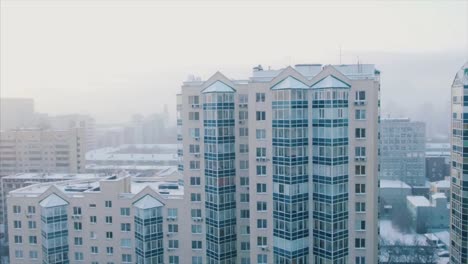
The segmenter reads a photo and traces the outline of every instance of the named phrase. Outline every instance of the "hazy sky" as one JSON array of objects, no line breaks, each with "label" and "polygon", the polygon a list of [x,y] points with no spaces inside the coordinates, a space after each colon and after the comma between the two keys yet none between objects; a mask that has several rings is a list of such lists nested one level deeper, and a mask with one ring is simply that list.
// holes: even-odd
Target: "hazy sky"
[{"label": "hazy sky", "polygon": [[356,63],[358,57],[362,63],[375,63],[382,72],[382,100],[384,109],[390,108],[389,112],[406,114],[429,102],[436,108],[445,108],[450,97],[450,85],[456,71],[468,58],[468,1],[382,1],[348,2],[332,1],[266,2],[238,1],[239,3],[224,1],[193,2],[177,1],[168,2],[160,1],[7,1],[1,0],[1,97],[31,97],[35,99],[37,111],[52,113],[89,113],[96,117],[98,122],[113,122],[126,121],[133,112],[147,114],[161,110],[165,103],[175,110],[175,95],[180,89],[181,82],[191,73],[206,78],[219,69],[231,78],[247,78],[253,65],[261,64],[265,67],[280,68],[290,64],[310,63],[339,64],[339,47],[342,46],[342,63]]}]

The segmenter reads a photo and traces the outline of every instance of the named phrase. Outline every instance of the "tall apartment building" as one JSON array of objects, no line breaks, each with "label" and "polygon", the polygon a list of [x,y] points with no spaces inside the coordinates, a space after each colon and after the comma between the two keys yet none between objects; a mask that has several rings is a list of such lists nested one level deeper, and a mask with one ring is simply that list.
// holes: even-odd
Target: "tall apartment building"
[{"label": "tall apartment building", "polygon": [[4,131],[0,131],[0,177],[17,173],[35,172],[52,173],[75,173],[84,172],[85,168],[85,163],[86,143],[82,141],[85,137],[85,133],[83,129],[78,128],[66,130],[54,130],[28,129]]},{"label": "tall apartment building", "polygon": [[[178,131],[180,164],[178,169],[183,171],[185,186],[185,208],[202,211],[202,250],[193,254],[209,264],[252,263],[357,263],[378,263],[378,140],[380,73],[373,65],[308,65],[298,65],[279,70],[263,70],[261,66],[255,67],[253,74],[248,80],[231,80],[218,72],[206,81],[194,80],[184,82],[181,93],[178,97]],[[201,238],[196,234],[186,240]]]},{"label": "tall apartment building", "polygon": [[400,180],[412,186],[422,186],[426,183],[425,170],[425,144],[426,138],[425,127],[425,123],[412,121],[408,118],[381,118],[381,133],[380,178],[388,180]]},{"label": "tall apartment building", "polygon": [[56,130],[67,130],[77,128],[82,128],[85,130],[85,134],[86,138],[85,137],[86,147],[87,151],[95,149],[97,145],[96,138],[96,127],[94,118],[88,115],[72,114],[67,115],[60,115],[49,117],[48,120],[51,129]]},{"label": "tall apartment building", "polygon": [[202,245],[200,239],[187,240],[179,234],[192,232],[195,238],[201,230],[201,222],[194,221],[190,226],[191,219],[197,220],[200,212],[185,210],[183,200],[183,186],[176,183],[145,180],[131,180],[130,176],[116,175],[101,179],[74,180],[56,183],[45,183],[33,185],[10,192],[8,199],[10,258],[12,264],[57,263],[88,263],[92,264],[119,263],[137,263],[141,264],[152,263],[202,263],[190,253],[199,251]]},{"label": "tall apartment building", "polygon": [[468,151],[466,141],[468,133],[468,121],[467,117],[468,113],[468,99],[468,62],[457,72],[451,88],[452,100],[451,109],[452,114],[451,131],[451,142],[452,146],[451,155],[451,214],[450,234],[451,238],[450,258],[451,264],[457,264],[468,263],[468,163],[466,160],[468,157]]}]

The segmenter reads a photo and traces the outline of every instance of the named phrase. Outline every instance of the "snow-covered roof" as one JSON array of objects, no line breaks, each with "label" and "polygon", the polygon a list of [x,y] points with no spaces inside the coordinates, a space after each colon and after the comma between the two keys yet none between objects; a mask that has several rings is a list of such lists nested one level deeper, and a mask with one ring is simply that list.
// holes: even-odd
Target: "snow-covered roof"
[{"label": "snow-covered roof", "polygon": [[67,205],[68,205],[68,202],[61,198],[57,195],[56,194],[52,194],[48,196],[40,202],[40,206],[43,207],[47,208],[60,206]]},{"label": "snow-covered roof", "polygon": [[413,206],[418,207],[426,207],[431,206],[430,202],[429,201],[426,197],[422,196],[407,196],[407,201],[411,203]]},{"label": "snow-covered roof", "polygon": [[145,195],[145,196],[134,203],[134,206],[140,209],[148,209],[152,208],[159,207],[163,206],[163,204],[151,195]]},{"label": "snow-covered roof", "polygon": [[203,90],[202,93],[231,93],[235,92],[235,89],[221,81],[218,80]]},{"label": "snow-covered roof", "polygon": [[309,87],[305,84],[297,79],[291,76],[289,76],[277,83],[270,88],[273,90],[292,89],[309,89]]},{"label": "snow-covered roof", "polygon": [[457,73],[454,79],[453,85],[468,85],[468,60],[460,69]]},{"label": "snow-covered roof", "polygon": [[350,88],[351,86],[345,82],[339,79],[332,75],[328,75],[328,76],[320,80],[311,86],[312,89],[333,88]]},{"label": "snow-covered roof", "polygon": [[407,184],[401,181],[397,180],[380,180],[380,188],[400,188],[411,189],[411,187]]},{"label": "snow-covered roof", "polygon": [[438,199],[441,198],[445,199],[447,198],[445,194],[443,193],[435,193],[431,196],[433,200],[434,199]]},{"label": "snow-covered roof", "polygon": [[435,186],[437,188],[450,188],[450,181],[446,180],[442,180],[440,181],[436,181],[431,183],[431,185]]}]

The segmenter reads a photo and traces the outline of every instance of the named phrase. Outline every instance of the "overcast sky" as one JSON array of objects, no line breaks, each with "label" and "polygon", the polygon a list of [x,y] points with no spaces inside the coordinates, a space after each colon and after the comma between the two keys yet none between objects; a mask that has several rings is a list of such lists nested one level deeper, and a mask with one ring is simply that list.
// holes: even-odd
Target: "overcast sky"
[{"label": "overcast sky", "polygon": [[358,58],[363,63],[374,63],[382,72],[382,103],[386,111],[402,115],[413,115],[420,106],[430,104],[437,108],[446,108],[450,95],[450,85],[455,73],[468,58],[468,1],[382,1],[348,2],[332,1],[266,2],[238,1],[239,3],[224,1],[193,2],[175,1],[170,2],[156,1],[9,1],[1,0],[1,97],[31,97],[35,99],[37,111],[51,113],[90,113],[101,123],[125,121],[134,113],[148,114],[162,110],[162,104],[169,104],[170,110],[175,110],[175,95],[180,89],[181,82],[191,73],[206,78],[218,70],[233,78],[247,78],[253,65],[261,64],[265,67],[279,68],[299,63],[336,64],[340,62],[339,51],[342,46],[342,63],[356,63]]}]

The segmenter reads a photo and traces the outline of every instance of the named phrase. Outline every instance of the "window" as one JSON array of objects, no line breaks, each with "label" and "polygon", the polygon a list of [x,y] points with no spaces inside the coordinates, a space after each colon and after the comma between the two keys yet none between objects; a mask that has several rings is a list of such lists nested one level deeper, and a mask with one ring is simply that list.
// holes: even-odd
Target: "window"
[{"label": "window", "polygon": [[239,103],[242,104],[247,104],[248,102],[248,95],[246,94],[239,94]]},{"label": "window", "polygon": [[200,168],[200,161],[195,161],[191,160],[189,165],[191,170],[199,170]]},{"label": "window", "polygon": [[201,178],[199,177],[190,177],[190,185],[194,186],[198,186],[201,185]]},{"label": "window", "polygon": [[194,218],[200,218],[201,216],[201,209],[191,209],[191,217]]},{"label": "window", "polygon": [[191,193],[191,201],[194,202],[200,202],[201,200],[201,194],[199,193]]},{"label": "window", "polygon": [[84,257],[83,258],[83,253],[81,252],[75,252],[75,260],[78,261],[83,261]]},{"label": "window", "polygon": [[106,234],[106,239],[112,239],[113,237],[113,232],[109,231],[107,231]]},{"label": "window", "polygon": [[267,255],[265,254],[258,254],[257,257],[257,263],[260,264],[267,264]]},{"label": "window", "polygon": [[31,229],[36,229],[37,227],[36,221],[28,221],[28,228]]},{"label": "window", "polygon": [[189,133],[192,138],[199,139],[200,135],[200,128],[190,128],[189,131]]},{"label": "window", "polygon": [[202,226],[200,225],[191,225],[191,230],[192,234],[201,234],[202,232]]},{"label": "window", "polygon": [[168,217],[175,218],[177,218],[178,214],[178,212],[177,208],[168,208]]},{"label": "window", "polygon": [[256,102],[265,102],[265,93],[256,93]]},{"label": "window", "polygon": [[17,229],[21,229],[22,227],[22,223],[21,225],[22,222],[18,220],[15,220],[14,223],[14,228]]},{"label": "window", "polygon": [[356,101],[364,101],[366,100],[366,96],[365,91],[356,91]]},{"label": "window", "polygon": [[249,201],[249,193],[241,193],[240,196],[240,202],[243,203],[248,203]]},{"label": "window", "polygon": [[355,193],[358,194],[365,194],[366,190],[365,189],[365,184],[356,184],[355,187]]},{"label": "window", "polygon": [[248,153],[249,151],[248,144],[240,144],[239,147],[239,152],[242,153]]},{"label": "window", "polygon": [[192,241],[192,249],[202,249],[202,241]]},{"label": "window", "polygon": [[30,251],[29,252],[29,258],[32,259],[37,259],[38,257],[38,252],[34,250]]},{"label": "window", "polygon": [[200,113],[198,112],[189,112],[189,120],[194,121],[200,120],[199,119],[199,117]]},{"label": "window", "polygon": [[189,104],[194,105],[199,105],[199,96],[190,96],[188,97],[189,101]]},{"label": "window", "polygon": [[249,178],[247,177],[240,177],[240,185],[243,186],[249,186]]},{"label": "window", "polygon": [[248,128],[239,128],[239,136],[242,137],[248,137]]},{"label": "window", "polygon": [[256,120],[258,121],[262,121],[266,119],[266,112],[264,111],[257,111],[256,114]]},{"label": "window", "polygon": [[106,247],[106,251],[107,255],[113,255],[114,252],[113,247]]},{"label": "window", "polygon": [[112,206],[112,201],[105,201],[105,207],[107,208],[111,208]]},{"label": "window", "polygon": [[96,232],[92,231],[90,233],[90,238],[93,239],[97,239],[97,235]]},{"label": "window", "polygon": [[178,224],[168,224],[168,232],[171,233],[177,233],[178,231]]},{"label": "window", "polygon": [[131,263],[132,261],[132,255],[130,254],[122,254],[122,262],[127,263]]},{"label": "window", "polygon": [[112,216],[106,216],[105,219],[105,223],[108,224],[112,224]]},{"label": "window", "polygon": [[257,204],[257,211],[267,211],[267,202],[262,201],[258,201]]},{"label": "window", "polygon": [[122,248],[131,248],[131,239],[121,239],[121,243],[120,244]]},{"label": "window", "polygon": [[120,215],[123,216],[130,216],[130,208],[120,208]]},{"label": "window", "polygon": [[366,264],[365,261],[365,257],[363,256],[358,256],[354,259],[356,260],[355,263],[358,264]]},{"label": "window", "polygon": [[240,228],[240,234],[243,235],[249,235],[250,233],[250,226],[246,225],[241,225]]},{"label": "window", "polygon": [[36,207],[34,206],[28,206],[28,214],[35,214],[36,210]]},{"label": "window", "polygon": [[94,254],[98,254],[98,247],[96,246],[91,246],[91,253]]},{"label": "window", "polygon": [[365,212],[366,210],[366,206],[365,202],[356,202],[355,206],[356,208],[356,212]]},{"label": "window", "polygon": [[121,231],[124,232],[129,232],[131,231],[131,227],[130,223],[121,223]]},{"label": "window", "polygon": [[81,215],[82,214],[81,207],[73,207],[73,215]]},{"label": "window", "polygon": [[240,218],[242,218],[246,219],[250,218],[250,211],[248,209],[244,209],[240,211],[241,214]]},{"label": "window", "polygon": [[90,216],[90,223],[94,223],[93,224],[97,223],[97,216]]},{"label": "window", "polygon": [[256,139],[262,140],[260,139],[266,139],[266,130],[264,129],[257,129],[256,132]]},{"label": "window", "polygon": [[80,246],[83,245],[83,241],[82,237],[75,237],[74,240],[74,245]]},{"label": "window", "polygon": [[168,242],[169,246],[167,246],[171,249],[175,249],[179,248],[179,241],[177,240],[169,240],[169,244]]},{"label": "window", "polygon": [[355,241],[355,248],[365,248],[365,239],[363,238],[356,238]]},{"label": "window", "polygon": [[179,256],[169,256],[169,264],[179,264]]},{"label": "window", "polygon": [[358,176],[365,176],[366,173],[365,168],[366,168],[365,165],[356,165],[355,168],[355,175]]},{"label": "window", "polygon": [[355,119],[358,120],[365,120],[366,118],[366,110],[362,109],[356,109],[355,112]]},{"label": "window", "polygon": [[74,222],[74,230],[81,231],[82,229],[82,223],[80,222]]},{"label": "window", "polygon": [[242,257],[241,259],[241,263],[239,264],[251,264],[250,258],[246,257]]},{"label": "window", "polygon": [[15,258],[23,258],[23,251],[21,250],[15,250]]},{"label": "window", "polygon": [[202,261],[202,256],[192,256],[192,264],[203,264]]},{"label": "window", "polygon": [[89,204],[89,207],[92,208],[96,208],[96,204]]},{"label": "window", "polygon": [[258,236],[257,239],[257,246],[267,246],[267,237],[262,236]]},{"label": "window", "polygon": [[266,165],[257,165],[256,168],[256,172],[257,176],[266,176]]},{"label": "window", "polygon": [[358,231],[362,231],[366,230],[366,221],[364,220],[357,220],[356,225],[356,230]]},{"label": "window", "polygon": [[22,236],[16,235],[14,237],[14,243],[17,244],[22,244]]},{"label": "window", "polygon": [[249,161],[247,160],[240,160],[240,168],[241,170],[245,170],[249,168]]},{"label": "window", "polygon": [[266,229],[267,227],[267,219],[257,219],[257,228],[262,229]]},{"label": "window", "polygon": [[266,185],[267,184],[257,183],[256,188],[257,193],[265,193],[267,192]]},{"label": "window", "polygon": [[239,119],[240,121],[247,120],[248,120],[248,111],[239,111]]},{"label": "window", "polygon": [[259,158],[266,157],[266,148],[262,147],[258,148],[256,148],[256,157]]},{"label": "window", "polygon": [[241,242],[241,250],[244,251],[249,251],[250,249],[250,242]]},{"label": "window", "polygon": [[366,129],[364,128],[356,128],[355,131],[355,137],[358,139],[362,139],[366,138]]},{"label": "window", "polygon": [[189,147],[189,153],[194,154],[199,154],[200,152],[200,145],[198,144],[190,144]]},{"label": "window", "polygon": [[358,158],[365,158],[366,156],[366,148],[364,147],[355,147],[355,157]]},{"label": "window", "polygon": [[33,245],[37,244],[37,236],[29,236],[29,244],[33,244]]},{"label": "window", "polygon": [[18,214],[22,213],[21,212],[21,206],[15,205],[13,207],[13,213]]}]

